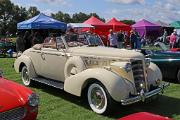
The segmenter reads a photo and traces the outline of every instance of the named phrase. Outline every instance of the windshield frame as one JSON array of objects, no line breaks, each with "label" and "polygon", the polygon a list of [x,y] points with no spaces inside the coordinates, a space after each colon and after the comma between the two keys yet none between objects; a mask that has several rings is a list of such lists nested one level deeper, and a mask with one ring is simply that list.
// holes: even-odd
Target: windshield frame
[{"label": "windshield frame", "polygon": [[[77,47],[86,46],[91,47],[95,46],[93,47],[98,46],[104,46],[104,44],[102,40],[99,35],[93,35],[95,34],[90,35],[93,37],[97,37],[97,41],[94,43],[98,43],[94,45],[89,41],[90,40],[86,37],[88,37],[88,34],[83,34],[85,33],[81,34],[78,34],[78,40],[77,41],[68,41],[66,38],[67,36],[66,37],[67,34],[61,36],[61,38],[66,48]],[[71,43],[76,45],[73,46],[73,44],[72,46],[68,44],[68,43],[72,44],[70,43],[73,42]],[[80,35],[84,36],[82,37],[84,38],[79,38]],[[83,40],[80,40],[81,39]],[[58,45],[58,42],[57,43]]]}]

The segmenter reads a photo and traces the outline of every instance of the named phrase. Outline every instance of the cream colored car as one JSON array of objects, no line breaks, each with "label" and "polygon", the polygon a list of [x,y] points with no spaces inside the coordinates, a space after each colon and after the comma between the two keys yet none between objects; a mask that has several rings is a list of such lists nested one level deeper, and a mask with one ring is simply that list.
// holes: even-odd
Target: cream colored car
[{"label": "cream colored car", "polygon": [[104,47],[99,37],[95,35],[89,35],[85,36],[81,35],[70,40],[70,37],[66,37],[62,36],[55,39],[55,45],[47,42],[53,38],[49,38],[45,39],[46,43],[42,44],[38,44],[19,55],[15,61],[14,65],[16,72],[21,73],[22,80],[24,85],[28,86],[32,84],[32,82],[36,81],[52,86],[56,88],[62,89],[67,92],[77,96],[82,96],[84,92],[88,100],[89,105],[93,111],[99,114],[103,114],[111,112],[114,101],[119,102],[123,105],[127,105],[135,103],[140,101],[144,101],[149,98],[156,96],[163,91],[164,87],[168,85],[162,82],[162,75],[160,69],[154,64],[149,61],[149,59],[145,59],[142,54],[133,50],[120,49],[114,48]]}]

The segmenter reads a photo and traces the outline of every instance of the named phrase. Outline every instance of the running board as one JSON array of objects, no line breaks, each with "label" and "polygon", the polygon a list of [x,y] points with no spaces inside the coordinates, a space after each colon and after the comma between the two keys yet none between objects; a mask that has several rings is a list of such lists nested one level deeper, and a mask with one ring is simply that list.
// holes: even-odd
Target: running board
[{"label": "running board", "polygon": [[36,78],[30,78],[34,81],[35,81],[48,85],[56,88],[59,89],[63,90],[64,88],[64,84],[62,82],[50,79],[46,78],[38,77],[34,77]]}]

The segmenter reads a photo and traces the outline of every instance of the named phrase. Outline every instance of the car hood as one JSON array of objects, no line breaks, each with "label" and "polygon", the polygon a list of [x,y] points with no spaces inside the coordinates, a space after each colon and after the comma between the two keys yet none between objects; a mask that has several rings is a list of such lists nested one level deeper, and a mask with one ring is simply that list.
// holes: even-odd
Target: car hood
[{"label": "car hood", "polygon": [[137,52],[134,50],[118,49],[116,48],[102,47],[98,46],[100,47],[88,47],[82,46],[84,47],[76,47],[68,49],[68,53],[69,52],[73,54],[77,54],[81,56],[81,55],[84,56],[89,56],[87,55],[95,56],[110,57],[117,57],[122,59],[125,58],[129,58],[127,59],[131,58],[144,59],[143,53],[142,55],[140,52]]},{"label": "car hood", "polygon": [[32,93],[31,90],[28,89],[23,86],[20,85],[14,82],[6,80],[6,79],[0,77],[0,112],[2,112],[18,107],[23,105],[26,104],[27,98],[28,95]]},{"label": "car hood", "polygon": [[174,59],[179,58],[180,60],[180,52],[164,51],[153,51],[151,55],[149,56],[152,57],[157,57],[158,59],[163,58],[176,58]]}]

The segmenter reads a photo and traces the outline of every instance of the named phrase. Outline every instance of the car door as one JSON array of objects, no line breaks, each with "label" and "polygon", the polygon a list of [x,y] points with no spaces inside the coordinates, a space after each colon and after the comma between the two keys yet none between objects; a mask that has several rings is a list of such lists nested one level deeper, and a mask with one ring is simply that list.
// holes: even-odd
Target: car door
[{"label": "car door", "polygon": [[31,48],[29,54],[29,56],[33,64],[33,66],[37,75],[41,75],[43,71],[41,70],[43,70],[42,65],[43,60],[42,56],[41,52],[42,54],[41,49],[39,49]]},{"label": "car door", "polygon": [[41,53],[44,58],[42,63],[43,73],[42,71],[42,76],[47,78],[55,80],[64,81],[65,77],[64,76],[64,70],[65,64],[67,60],[67,58],[63,49],[59,50],[50,48],[43,48]]},{"label": "car door", "polygon": [[64,42],[61,37],[57,37],[55,38],[56,40],[56,48],[52,47],[54,48],[42,48],[41,51],[41,55],[43,59],[42,64],[43,72],[41,73],[43,77],[45,77],[51,79],[60,81],[64,81],[65,80],[64,71],[65,64],[68,58],[67,54],[66,53],[66,48]]}]

